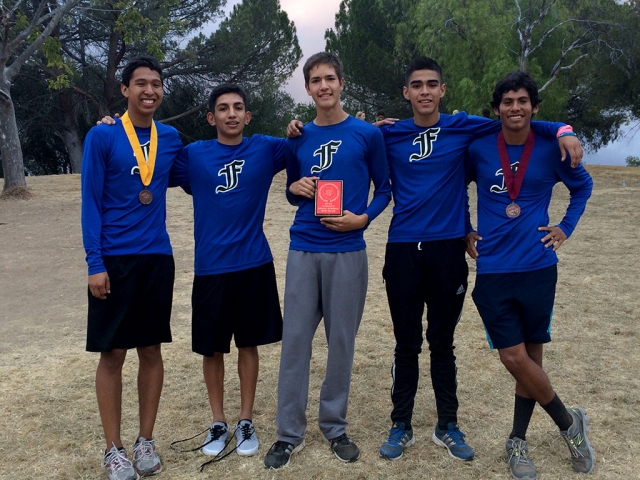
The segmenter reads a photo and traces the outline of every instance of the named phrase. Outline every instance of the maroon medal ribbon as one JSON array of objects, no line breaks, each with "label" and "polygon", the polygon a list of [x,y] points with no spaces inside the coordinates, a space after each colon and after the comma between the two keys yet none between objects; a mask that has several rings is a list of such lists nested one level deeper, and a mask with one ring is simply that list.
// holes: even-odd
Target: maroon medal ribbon
[{"label": "maroon medal ribbon", "polygon": [[507,191],[512,202],[507,208],[507,215],[512,218],[517,217],[520,213],[520,209],[515,203],[521,189],[526,171],[531,157],[535,141],[534,131],[530,129],[526,140],[524,146],[515,175],[513,174],[505,140],[502,131],[498,134],[497,143],[500,161]]}]

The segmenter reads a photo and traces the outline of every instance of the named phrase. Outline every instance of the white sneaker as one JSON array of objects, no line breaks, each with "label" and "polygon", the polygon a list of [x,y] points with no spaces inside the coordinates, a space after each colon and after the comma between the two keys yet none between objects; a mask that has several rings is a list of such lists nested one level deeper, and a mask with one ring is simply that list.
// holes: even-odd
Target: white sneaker
[{"label": "white sneaker", "polygon": [[114,444],[109,451],[105,452],[102,463],[102,467],[105,468],[109,480],[139,480],[139,477],[136,471],[134,470],[132,462],[127,458],[126,451],[124,449],[118,449]]},{"label": "white sneaker", "polygon": [[225,449],[228,432],[228,425],[223,422],[214,422],[211,426],[208,434],[202,447],[202,454],[214,456],[217,455]]},{"label": "white sneaker", "polygon": [[243,456],[250,456],[256,454],[259,448],[259,442],[254,426],[250,420],[240,420],[236,425],[235,434],[237,442],[237,454]]},{"label": "white sneaker", "polygon": [[162,466],[161,461],[156,451],[155,445],[153,440],[148,440],[143,437],[139,437],[134,444],[133,455],[133,459],[136,471],[142,476],[149,476],[157,474],[162,471]]}]

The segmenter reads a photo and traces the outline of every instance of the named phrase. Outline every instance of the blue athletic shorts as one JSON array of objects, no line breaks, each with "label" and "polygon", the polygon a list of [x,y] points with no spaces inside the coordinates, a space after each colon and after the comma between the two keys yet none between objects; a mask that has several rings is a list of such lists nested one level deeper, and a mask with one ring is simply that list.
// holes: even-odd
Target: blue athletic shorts
[{"label": "blue athletic shorts", "polygon": [[524,272],[488,274],[478,274],[472,296],[484,324],[490,348],[501,349],[511,347],[525,342],[539,344],[551,342],[550,332],[557,278],[557,266],[553,265],[539,270]]}]

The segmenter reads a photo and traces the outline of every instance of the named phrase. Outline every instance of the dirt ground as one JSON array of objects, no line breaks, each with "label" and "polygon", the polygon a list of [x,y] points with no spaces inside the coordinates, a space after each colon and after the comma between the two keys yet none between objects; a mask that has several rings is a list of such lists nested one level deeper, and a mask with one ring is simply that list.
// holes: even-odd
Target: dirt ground
[{"label": "dirt ground", "polygon": [[[318,394],[327,355],[321,327],[317,332],[312,363],[307,446],[286,468],[276,472],[263,469],[263,458],[275,437],[276,389],[280,344],[261,348],[261,369],[254,417],[261,443],[259,455],[244,459],[234,454],[199,473],[198,467],[206,459],[199,453],[175,453],[168,444],[206,429],[211,420],[199,357],[190,351],[190,294],[193,271],[192,209],[190,199],[180,191],[168,192],[168,227],[175,253],[177,271],[172,324],[175,342],[164,347],[165,383],[155,435],[164,463],[163,479],[222,478],[322,479],[327,478],[401,478],[468,479],[508,478],[508,469],[500,459],[505,439],[510,431],[514,383],[486,342],[481,321],[469,297],[456,336],[459,375],[460,425],[477,454],[473,462],[458,462],[430,440],[436,416],[428,371],[429,355],[421,355],[421,384],[416,400],[414,426],[417,442],[399,462],[379,460],[378,449],[390,426],[390,371],[394,342],[381,274],[387,230],[391,215],[391,206],[373,223],[366,234],[370,267],[369,289],[365,313],[357,341],[349,413],[349,433],[362,450],[361,460],[353,464],[341,464],[323,443],[317,425]],[[29,178],[32,200],[0,200],[0,450],[0,479],[104,479],[100,463],[104,443],[93,385],[98,356],[84,352],[86,307],[86,269],[80,231],[79,176],[69,175]],[[558,393],[568,405],[584,406],[591,419],[591,441],[598,455],[594,479],[637,478],[636,456],[640,443],[636,430],[640,424],[639,402],[640,332],[640,252],[637,241],[640,218],[640,168],[587,166],[595,181],[595,191],[575,234],[560,250],[559,280],[551,344],[545,349],[546,368]],[[527,438],[541,479],[583,478],[571,471],[568,452],[543,410],[537,407]],[[284,177],[278,176],[273,184],[265,225],[275,259],[281,298],[283,293],[288,231],[294,211],[284,200]],[[136,356],[131,351],[124,374],[123,440],[131,445],[137,432]],[[230,423],[237,420],[239,401],[235,352],[227,357],[226,410]],[[558,186],[551,209],[551,221],[559,222],[569,197],[564,187]],[[470,259],[472,286],[476,269]]]}]

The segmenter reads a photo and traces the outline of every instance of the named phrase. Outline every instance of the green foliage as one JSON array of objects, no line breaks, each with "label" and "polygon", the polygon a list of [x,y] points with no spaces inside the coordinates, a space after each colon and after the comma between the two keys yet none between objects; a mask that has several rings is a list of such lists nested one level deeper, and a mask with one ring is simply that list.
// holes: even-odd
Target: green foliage
[{"label": "green foliage", "polygon": [[640,1],[618,2],[614,0],[577,0],[566,2],[544,0],[475,2],[467,0],[343,0],[333,29],[326,31],[327,49],[338,53],[345,65],[347,105],[370,112],[366,107],[391,105],[401,111],[402,72],[412,56],[426,55],[436,59],[443,69],[447,92],[441,103],[441,111],[465,110],[476,115],[487,106],[496,82],[507,73],[521,68],[528,70],[537,81],[544,100],[537,118],[564,121],[572,124],[586,142],[596,148],[616,138],[621,125],[631,115],[640,115]]},{"label": "green foliage", "polygon": [[627,166],[634,167],[640,167],[640,157],[634,156],[627,156],[625,160]]},{"label": "green foliage", "polygon": [[244,133],[248,136],[257,133],[279,137],[284,137],[287,125],[293,118],[293,114],[295,103],[292,97],[287,93],[279,89],[279,85],[274,82],[266,82],[260,90],[250,93],[248,101],[248,107],[252,114],[252,119],[249,125],[245,128]]},{"label": "green foliage", "polygon": [[[297,39],[295,27],[285,12],[281,11],[278,0],[244,0],[235,6],[229,16],[221,21],[217,30],[208,35],[202,33],[207,24],[222,17],[225,0],[150,0],[145,2],[119,0],[116,4],[105,0],[91,0],[91,7],[67,19],[47,44],[40,49],[25,77],[29,76],[29,84],[20,85],[17,91],[22,101],[17,118],[23,132],[33,128],[36,117],[48,135],[65,138],[65,130],[76,130],[80,139],[105,114],[123,113],[127,103],[120,93],[118,73],[128,60],[142,53],[149,53],[160,59],[164,70],[165,97],[155,118],[177,127],[185,142],[214,137],[214,131],[206,122],[204,105],[211,89],[221,82],[237,82],[246,89],[251,99],[255,117],[247,129],[247,133],[258,132],[282,135],[294,106],[293,100],[279,88],[295,69],[302,55]],[[47,142],[42,148],[51,148],[50,158],[67,155],[59,142]],[[35,137],[23,135],[23,150],[32,149]]]},{"label": "green foliage", "polygon": [[315,104],[312,102],[307,103],[299,103],[294,107],[293,112],[293,118],[301,121],[305,124],[311,122],[315,119],[317,113]]},{"label": "green foliage", "polygon": [[[413,50],[413,44],[408,40],[412,37],[398,37],[399,27],[409,21],[408,10],[412,0],[343,0],[336,16],[335,28],[325,31],[326,46],[327,50],[338,54],[345,66],[345,78],[346,82],[344,96],[347,104],[352,109],[365,111],[371,116],[376,110],[383,109],[389,117],[407,113],[405,102],[401,94],[404,81],[404,70]],[[401,44],[395,38],[403,38]]]}]

